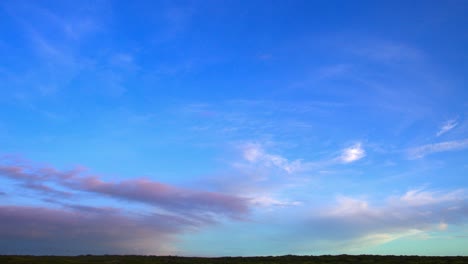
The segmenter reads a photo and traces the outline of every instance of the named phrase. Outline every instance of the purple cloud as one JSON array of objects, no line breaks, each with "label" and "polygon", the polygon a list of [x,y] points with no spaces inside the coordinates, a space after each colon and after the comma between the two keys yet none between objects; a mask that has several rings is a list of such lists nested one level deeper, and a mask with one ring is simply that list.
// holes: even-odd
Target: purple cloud
[{"label": "purple cloud", "polygon": [[[0,206],[0,245],[3,254],[23,254],[27,252],[33,254],[81,254],[86,253],[97,254],[114,253],[119,252],[120,254],[131,253],[147,254],[152,253],[171,253],[167,245],[175,239],[174,235],[189,227],[193,224],[179,217],[164,215],[152,214],[144,216],[128,216],[117,210],[77,210],[55,209],[40,207],[14,206]],[[20,240],[21,249],[14,244]]]},{"label": "purple cloud", "polygon": [[107,195],[107,196],[126,200],[142,202],[169,210],[180,212],[208,212],[212,213],[225,214],[233,217],[247,213],[248,209],[247,204],[248,200],[234,196],[213,192],[197,191],[179,188],[146,179],[129,180],[116,183],[106,182],[94,177],[82,178],[72,181],[65,182],[66,185],[75,189]]},{"label": "purple cloud", "polygon": [[[24,190],[32,191],[33,197],[47,204],[46,206],[36,206],[0,205],[0,254],[45,254],[49,252],[55,254],[103,254],[107,253],[168,254],[177,254],[176,249],[171,247],[178,234],[196,230],[204,226],[216,223],[219,217],[227,217],[233,219],[243,219],[249,212],[250,199],[222,193],[181,188],[147,179],[132,179],[118,182],[104,181],[100,177],[86,175],[83,169],[63,171],[50,167],[35,167],[26,162],[0,157],[0,177],[8,179]],[[124,209],[105,206],[92,206],[81,198],[123,200],[132,203]]]},{"label": "purple cloud", "polygon": [[[21,182],[22,187],[30,189],[51,195],[60,195],[63,197],[70,197],[77,191],[82,191],[89,192],[111,198],[120,199],[136,202],[140,202],[172,212],[187,214],[191,213],[206,214],[215,214],[227,216],[234,218],[239,218],[249,212],[248,204],[249,200],[245,198],[215,192],[201,191],[186,189],[173,186],[146,179],[135,179],[118,182],[106,182],[95,176],[82,176],[84,170],[80,169],[68,171],[60,171],[50,167],[42,168],[36,168],[26,164],[17,163],[4,165],[0,163],[0,175]],[[56,187],[51,187],[52,184],[57,185],[66,190],[60,190]]]}]

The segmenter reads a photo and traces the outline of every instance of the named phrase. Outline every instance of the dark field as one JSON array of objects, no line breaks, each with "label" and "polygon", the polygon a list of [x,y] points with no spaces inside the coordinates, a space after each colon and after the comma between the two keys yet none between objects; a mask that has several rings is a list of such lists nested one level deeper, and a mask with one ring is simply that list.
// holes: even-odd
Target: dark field
[{"label": "dark field", "polygon": [[430,263],[447,263],[468,264],[468,257],[431,257],[409,256],[386,256],[364,255],[312,256],[290,256],[292,255],[273,257],[232,257],[210,258],[181,257],[165,256],[115,256],[111,255],[99,256],[87,256],[0,256],[0,263],[4,264],[11,263],[47,263],[68,264],[91,263],[113,264],[122,263],[153,264],[166,263],[207,263],[227,263],[279,263],[283,264],[292,263],[308,263],[312,264],[319,263],[409,263],[419,264]]}]

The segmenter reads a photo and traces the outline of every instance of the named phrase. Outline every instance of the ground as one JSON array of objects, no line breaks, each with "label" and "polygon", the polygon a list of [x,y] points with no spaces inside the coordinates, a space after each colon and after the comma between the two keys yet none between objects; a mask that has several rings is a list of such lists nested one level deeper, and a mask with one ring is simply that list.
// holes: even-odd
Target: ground
[{"label": "ground", "polygon": [[269,263],[273,264],[306,263],[314,264],[325,263],[357,263],[361,264],[370,263],[415,263],[422,264],[437,263],[464,264],[468,263],[468,257],[432,257],[410,256],[385,256],[363,255],[312,256],[292,256],[292,255],[272,257],[273,256],[263,257],[233,257],[211,258],[178,257],[174,256],[122,256],[114,255],[94,256],[90,255],[82,256],[14,256],[8,255],[6,256],[0,256],[0,263],[7,264],[13,263],[18,264],[22,263],[35,264],[41,263],[54,264],[52,263],[69,264],[94,263],[107,264],[129,263],[143,264],[176,263],[174,264],[193,263],[213,264],[248,263]]}]

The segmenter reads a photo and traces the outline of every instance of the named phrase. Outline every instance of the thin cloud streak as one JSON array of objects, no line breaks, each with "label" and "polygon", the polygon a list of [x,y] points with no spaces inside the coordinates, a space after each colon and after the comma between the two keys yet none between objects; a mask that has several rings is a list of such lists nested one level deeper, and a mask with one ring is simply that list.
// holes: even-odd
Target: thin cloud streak
[{"label": "thin cloud streak", "polygon": [[266,167],[276,167],[284,171],[289,174],[297,171],[301,169],[301,160],[297,160],[291,161],[279,155],[272,154],[266,153],[263,149],[260,144],[249,143],[243,146],[243,158],[247,161],[254,164],[258,163]]},{"label": "thin cloud streak", "polygon": [[454,128],[458,125],[457,119],[451,119],[453,120],[449,120],[442,125],[440,129],[437,133],[436,136],[438,137],[448,132]]},{"label": "thin cloud streak", "polygon": [[431,154],[435,153],[444,152],[450,151],[461,150],[468,148],[468,139],[465,139],[461,140],[447,141],[438,143],[423,145],[418,147],[412,148],[408,150],[408,157],[411,159],[419,159]]},{"label": "thin cloud streak", "polygon": [[183,189],[145,179],[129,180],[116,183],[105,182],[97,178],[86,178],[64,184],[70,187],[80,190],[102,194],[115,198],[124,199],[131,201],[143,202],[151,205],[163,208],[169,211],[174,211],[180,213],[201,213],[206,212],[222,214],[235,218],[248,212],[247,199],[237,197],[214,192],[205,192]]}]

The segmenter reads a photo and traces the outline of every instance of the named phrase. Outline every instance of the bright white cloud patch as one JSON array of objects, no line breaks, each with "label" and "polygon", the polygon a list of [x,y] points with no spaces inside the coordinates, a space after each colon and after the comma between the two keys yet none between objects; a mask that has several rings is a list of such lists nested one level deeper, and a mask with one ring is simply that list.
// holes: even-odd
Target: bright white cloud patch
[{"label": "bright white cloud patch", "polygon": [[458,125],[458,123],[456,119],[451,119],[453,120],[449,120],[442,125],[436,135],[439,136],[440,136],[448,132],[454,128]]},{"label": "bright white cloud patch", "polygon": [[363,144],[359,143],[354,144],[354,145],[343,150],[341,155],[339,158],[340,161],[344,163],[351,163],[361,159],[366,155],[365,151],[362,147],[362,145]]},{"label": "bright white cloud patch", "polygon": [[424,145],[417,147],[409,149],[408,153],[410,159],[418,159],[430,154],[440,152],[459,150],[468,148],[468,139],[465,139],[461,140],[449,141],[437,143]]}]

